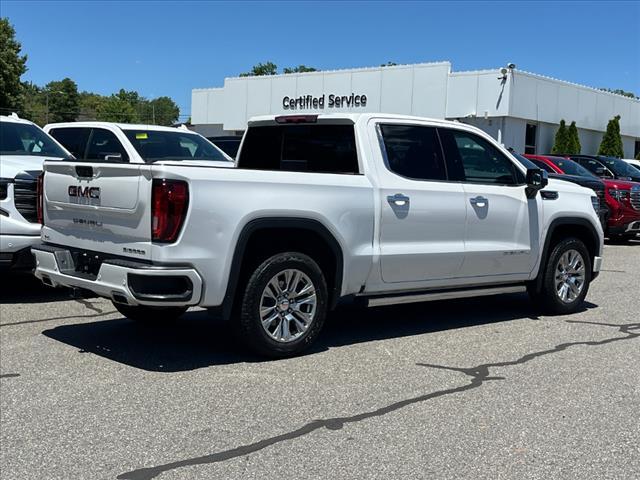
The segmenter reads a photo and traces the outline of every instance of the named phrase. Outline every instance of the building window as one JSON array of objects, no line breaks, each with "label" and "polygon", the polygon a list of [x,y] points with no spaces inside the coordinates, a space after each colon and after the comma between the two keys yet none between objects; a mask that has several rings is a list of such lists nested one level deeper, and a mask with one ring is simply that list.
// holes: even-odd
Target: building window
[{"label": "building window", "polygon": [[640,140],[636,140],[635,143],[634,154],[634,158],[637,158],[640,153]]},{"label": "building window", "polygon": [[525,141],[525,154],[535,154],[536,152],[537,129],[537,125],[533,124],[526,124]]}]

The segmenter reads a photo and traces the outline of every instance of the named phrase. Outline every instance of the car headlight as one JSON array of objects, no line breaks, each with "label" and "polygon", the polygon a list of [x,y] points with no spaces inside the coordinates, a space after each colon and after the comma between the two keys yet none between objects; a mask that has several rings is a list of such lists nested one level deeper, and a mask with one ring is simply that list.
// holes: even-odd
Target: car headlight
[{"label": "car headlight", "polygon": [[0,178],[0,200],[4,200],[7,198],[8,194],[8,185],[14,181],[11,179],[4,178]]},{"label": "car headlight", "polygon": [[617,188],[612,188],[608,190],[609,195],[618,201],[621,202],[628,199],[630,194],[629,195],[629,191],[625,190],[621,190]]},{"label": "car headlight", "polygon": [[596,196],[591,196],[591,202],[594,209],[596,213],[599,213],[600,209],[600,202],[598,197]]}]

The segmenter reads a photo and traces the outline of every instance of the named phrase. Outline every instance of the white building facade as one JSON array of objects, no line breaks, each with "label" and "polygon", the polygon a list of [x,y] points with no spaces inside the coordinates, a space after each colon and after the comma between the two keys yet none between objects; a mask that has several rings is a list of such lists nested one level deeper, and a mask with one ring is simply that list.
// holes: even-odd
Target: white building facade
[{"label": "white building facade", "polygon": [[192,90],[192,122],[195,130],[206,136],[220,136],[240,134],[246,129],[248,119],[255,115],[348,112],[375,112],[394,113],[460,121],[474,125],[484,130],[506,146],[525,153],[549,153],[560,120],[575,121],[578,128],[583,154],[596,154],[609,120],[619,114],[625,158],[633,158],[640,150],[640,100],[513,69],[495,69],[454,73],[449,62],[418,64],[251,77],[225,78],[223,87]]}]

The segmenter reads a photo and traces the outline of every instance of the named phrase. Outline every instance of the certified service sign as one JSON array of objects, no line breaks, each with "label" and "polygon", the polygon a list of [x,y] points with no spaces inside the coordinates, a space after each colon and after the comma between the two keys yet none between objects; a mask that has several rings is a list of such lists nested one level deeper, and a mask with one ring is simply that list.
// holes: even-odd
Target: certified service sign
[{"label": "certified service sign", "polygon": [[333,94],[328,95],[324,94],[318,97],[310,95],[305,95],[293,98],[285,96],[282,101],[283,108],[286,110],[309,109],[315,109],[334,108],[366,107],[367,103],[367,96],[363,94],[359,95],[352,93],[351,94],[342,96]]}]

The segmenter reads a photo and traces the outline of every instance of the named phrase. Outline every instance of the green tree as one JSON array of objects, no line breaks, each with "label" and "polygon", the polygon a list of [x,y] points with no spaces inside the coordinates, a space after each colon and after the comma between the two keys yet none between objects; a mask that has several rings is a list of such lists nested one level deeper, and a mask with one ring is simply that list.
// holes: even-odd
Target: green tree
[{"label": "green tree", "polygon": [[162,96],[154,99],[148,102],[147,110],[151,109],[151,123],[168,126],[176,123],[179,117],[180,110],[176,103],[170,98],[166,96]]},{"label": "green tree", "polygon": [[77,120],[80,110],[80,98],[76,83],[69,78],[64,78],[63,80],[50,82],[46,85],[44,90],[45,100],[45,106],[48,106],[48,122],[71,122]]},{"label": "green tree", "polygon": [[561,119],[560,124],[555,136],[554,144],[552,148],[551,153],[567,153],[569,137],[569,133],[564,119]]},{"label": "green tree", "polygon": [[265,63],[259,63],[253,66],[250,72],[245,72],[240,74],[239,76],[242,77],[257,76],[276,75],[278,69],[277,65],[272,62],[267,62]]},{"label": "green tree", "polygon": [[106,97],[95,93],[85,91],[79,94],[79,99],[80,111],[78,117],[78,121],[89,121],[98,119],[98,113],[102,104],[106,101]]},{"label": "green tree", "polygon": [[387,63],[379,65],[382,67],[393,66],[399,65],[397,63],[390,61],[387,62]]},{"label": "green tree", "polygon": [[621,117],[618,115],[608,122],[607,127],[598,151],[598,155],[610,156],[620,158],[624,156],[622,140],[621,138],[619,121]]},{"label": "green tree", "polygon": [[26,63],[27,59],[27,55],[20,55],[21,51],[21,45],[15,38],[15,31],[7,18],[0,18],[0,113],[9,113],[13,111],[22,111],[23,101],[23,93],[20,78],[27,70]]},{"label": "green tree", "polygon": [[581,153],[581,147],[578,130],[575,121],[572,121],[568,129],[568,145],[566,153],[571,154],[577,154]]},{"label": "green tree", "polygon": [[97,120],[110,122],[129,123],[134,123],[137,121],[138,115],[134,106],[130,101],[132,99],[127,94],[127,92],[121,89],[118,94],[113,94],[105,99],[98,107],[97,114]]},{"label": "green tree", "polygon": [[296,73],[313,72],[318,71],[316,68],[303,65],[300,65],[296,67],[283,68],[283,73],[287,74]]},{"label": "green tree", "polygon": [[46,112],[45,99],[42,88],[31,82],[23,82],[22,87],[23,107],[20,115],[25,118],[34,122],[41,126],[46,125]]},{"label": "green tree", "polygon": [[618,89],[600,88],[600,90],[628,97],[637,99],[640,98],[640,97],[636,96],[635,93],[626,91],[622,89]]}]

